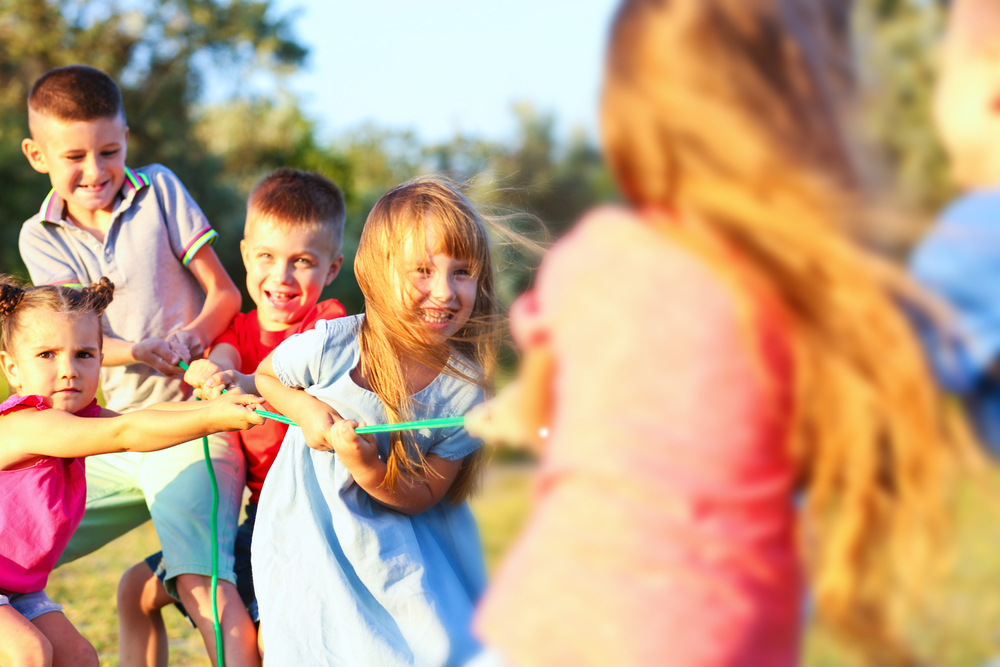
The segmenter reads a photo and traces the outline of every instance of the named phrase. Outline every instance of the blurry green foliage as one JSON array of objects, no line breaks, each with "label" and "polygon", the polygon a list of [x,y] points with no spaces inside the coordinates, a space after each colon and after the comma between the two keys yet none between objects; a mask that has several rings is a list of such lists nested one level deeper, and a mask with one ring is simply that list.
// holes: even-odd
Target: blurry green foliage
[{"label": "blurry green foliage", "polygon": [[942,3],[929,0],[864,0],[858,3],[856,17],[856,41],[858,54],[864,128],[886,164],[888,175],[886,186],[897,202],[923,214],[933,214],[954,194],[944,154],[935,137],[932,118],[932,101],[938,43],[942,35],[946,9]]},{"label": "blurry green foliage", "polygon": [[[222,236],[215,248],[238,285],[245,281],[238,250],[248,191],[259,177],[280,165],[319,171],[341,184],[348,206],[344,270],[324,295],[340,298],[351,313],[361,310],[364,302],[353,276],[353,256],[364,220],[373,203],[390,187],[422,173],[443,173],[463,183],[474,202],[522,234],[541,242],[559,235],[590,206],[616,198],[615,188],[596,147],[582,132],[558,142],[554,117],[523,103],[514,107],[518,132],[506,141],[491,141],[459,134],[445,142],[425,144],[413,132],[363,126],[330,143],[319,141],[315,120],[304,115],[296,99],[282,92],[281,77],[302,65],[307,52],[290,31],[288,17],[276,15],[272,0],[0,0],[0,261],[0,271],[25,273],[15,243],[21,223],[35,212],[49,188],[48,178],[30,170],[18,147],[27,132],[25,98],[32,82],[49,68],[72,63],[88,63],[109,72],[121,84],[130,126],[129,165],[138,166],[159,161],[176,172]],[[864,125],[887,166],[887,184],[917,210],[931,211],[950,195],[943,157],[933,135],[929,109],[934,47],[942,26],[941,8],[925,0],[860,0],[857,11]],[[508,301],[528,285],[538,258],[513,244],[500,244],[501,296]],[[207,80],[234,82],[231,96],[213,95],[210,106],[204,103]],[[270,77],[269,96],[253,93],[261,77]]]}]

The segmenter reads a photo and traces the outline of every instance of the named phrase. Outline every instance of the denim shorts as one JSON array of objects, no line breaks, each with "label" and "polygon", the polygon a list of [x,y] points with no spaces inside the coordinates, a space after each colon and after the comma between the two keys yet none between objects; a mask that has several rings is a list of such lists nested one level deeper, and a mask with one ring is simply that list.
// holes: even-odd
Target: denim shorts
[{"label": "denim shorts", "polygon": [[63,606],[54,602],[47,596],[44,590],[35,592],[21,594],[17,593],[6,595],[0,594],[0,606],[7,605],[11,606],[29,621],[49,612],[62,612]]},{"label": "denim shorts", "polygon": [[[259,616],[253,583],[251,564],[251,542],[258,505],[255,503],[246,505],[247,518],[237,529],[234,545],[234,570],[238,592],[252,619],[255,624],[259,622]],[[145,562],[162,583],[167,573],[163,560],[162,551],[145,558]],[[191,620],[182,603],[178,601],[174,604],[184,616]]]}]

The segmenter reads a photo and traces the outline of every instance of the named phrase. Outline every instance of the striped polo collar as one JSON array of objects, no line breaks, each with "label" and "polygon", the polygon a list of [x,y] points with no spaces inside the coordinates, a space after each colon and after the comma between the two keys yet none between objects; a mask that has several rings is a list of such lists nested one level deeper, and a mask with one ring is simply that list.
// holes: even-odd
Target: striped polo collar
[{"label": "striped polo collar", "polygon": [[[56,194],[53,188],[44,199],[39,210],[40,222],[59,222],[63,220],[65,205],[64,200]],[[128,200],[138,191],[151,184],[147,175],[125,166],[125,179],[120,193],[123,198]]]}]

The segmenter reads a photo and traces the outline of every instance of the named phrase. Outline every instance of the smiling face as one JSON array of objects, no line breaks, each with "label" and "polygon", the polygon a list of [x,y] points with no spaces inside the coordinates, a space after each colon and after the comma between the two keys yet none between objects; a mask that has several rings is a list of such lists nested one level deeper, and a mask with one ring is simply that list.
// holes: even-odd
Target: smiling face
[{"label": "smiling face", "polygon": [[94,313],[71,314],[59,313],[39,308],[29,313],[32,322],[17,338],[12,351],[0,351],[0,361],[11,387],[20,395],[41,395],[50,407],[70,412],[76,412],[86,407],[95,398],[98,387],[101,361],[101,338],[99,318]]},{"label": "smiling face", "polygon": [[335,278],[343,262],[343,256],[334,247],[328,233],[307,227],[289,227],[264,220],[252,220],[247,225],[244,239],[241,243],[241,251],[247,274],[247,287],[250,296],[257,306],[258,321],[262,329],[270,331],[284,330],[300,322],[317,302],[324,287]]},{"label": "smiling face", "polygon": [[443,337],[451,337],[464,327],[472,312],[477,297],[478,281],[472,271],[468,260],[454,257],[442,251],[443,244],[433,225],[428,225],[425,235],[415,234],[411,236],[402,260],[404,275],[409,284],[403,292],[404,305],[413,310],[416,317],[433,331]]},{"label": "smiling face", "polygon": [[125,178],[125,163],[128,135],[128,130],[123,117],[118,116],[85,121],[65,121],[33,112],[29,114],[33,138],[22,141],[22,150],[35,170],[49,175],[54,190],[66,202],[69,213],[79,218],[83,212],[91,213],[100,210],[111,213]]}]

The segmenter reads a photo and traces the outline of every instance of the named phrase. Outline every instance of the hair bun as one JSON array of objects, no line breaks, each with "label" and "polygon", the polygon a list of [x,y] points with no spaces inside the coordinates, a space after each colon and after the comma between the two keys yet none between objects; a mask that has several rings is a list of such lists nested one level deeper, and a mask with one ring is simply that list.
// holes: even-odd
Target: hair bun
[{"label": "hair bun", "polygon": [[87,296],[90,307],[100,316],[104,311],[112,301],[115,287],[113,283],[106,277],[101,277],[99,281],[82,290]]},{"label": "hair bun", "polygon": [[25,290],[16,284],[5,282],[0,284],[0,317],[9,317],[16,309],[21,302],[25,295]]}]

